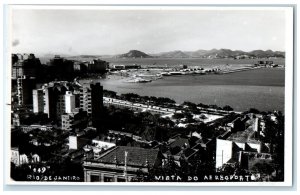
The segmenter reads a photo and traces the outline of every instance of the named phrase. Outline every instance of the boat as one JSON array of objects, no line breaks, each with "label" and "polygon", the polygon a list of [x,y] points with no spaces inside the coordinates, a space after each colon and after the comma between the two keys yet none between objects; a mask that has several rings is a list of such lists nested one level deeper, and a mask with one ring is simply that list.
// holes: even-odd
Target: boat
[{"label": "boat", "polygon": [[138,78],[135,78],[131,80],[130,80],[126,82],[133,83],[143,83],[152,82],[152,80],[148,79],[144,79],[140,78],[136,77]]},{"label": "boat", "polygon": [[206,73],[202,70],[198,70],[194,72],[197,74],[204,74]]},{"label": "boat", "polygon": [[156,77],[158,75],[151,75],[139,74],[138,77]]},{"label": "boat", "polygon": [[172,75],[182,75],[183,73],[179,71],[174,71],[172,72],[168,72]]},{"label": "boat", "polygon": [[164,72],[160,73],[162,76],[170,76],[171,75],[170,72]]}]

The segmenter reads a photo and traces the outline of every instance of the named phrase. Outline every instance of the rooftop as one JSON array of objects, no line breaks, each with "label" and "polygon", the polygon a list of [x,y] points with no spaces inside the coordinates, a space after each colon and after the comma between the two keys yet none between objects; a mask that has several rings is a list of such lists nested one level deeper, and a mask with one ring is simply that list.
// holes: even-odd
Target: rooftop
[{"label": "rooftop", "polygon": [[183,153],[186,157],[189,157],[197,151],[197,150],[189,148],[188,148],[184,150]]},{"label": "rooftop", "polygon": [[189,142],[188,138],[180,137],[182,136],[178,134],[172,137],[168,140],[168,146],[172,147],[172,148],[177,146],[180,147],[184,147],[182,146],[189,147]]},{"label": "rooftop", "polygon": [[84,146],[90,142],[90,140],[86,138],[77,138],[77,147],[78,149],[82,149]]},{"label": "rooftop", "polygon": [[[251,119],[246,121],[246,125],[248,126],[246,130],[240,131],[237,132],[230,135],[227,139],[227,140],[239,142],[244,143],[259,143],[260,141],[256,138],[255,137],[255,125],[257,125],[256,120],[257,119]],[[245,117],[243,118],[248,118],[246,117]]]},{"label": "rooftop", "polygon": [[228,140],[237,142],[246,143],[246,142],[251,143],[249,142],[254,143],[259,143],[259,140],[255,139],[254,134],[255,134],[255,130],[254,132],[251,128],[249,128],[243,131],[239,131],[230,135],[227,139]]},{"label": "rooftop", "polygon": [[128,152],[127,157],[127,165],[136,166],[144,166],[148,163],[149,166],[153,166],[158,156],[159,150],[151,149],[147,149],[136,147],[121,146],[117,146],[97,159],[96,160],[96,161],[104,163],[115,164],[125,164],[125,151]]}]

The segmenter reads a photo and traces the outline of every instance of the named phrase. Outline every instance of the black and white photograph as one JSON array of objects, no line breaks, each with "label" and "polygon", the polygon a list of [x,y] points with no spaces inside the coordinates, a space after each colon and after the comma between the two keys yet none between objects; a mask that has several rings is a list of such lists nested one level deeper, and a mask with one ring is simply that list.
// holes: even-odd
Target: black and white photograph
[{"label": "black and white photograph", "polygon": [[133,6],[9,5],[7,13],[8,23],[9,49],[6,70],[9,101],[6,106],[9,110],[7,118],[8,174],[6,179],[13,184],[36,184],[101,185],[105,184],[132,185],[146,184],[162,185],[167,183],[171,185],[230,186],[288,186],[292,184],[292,159],[293,129],[292,125],[293,89],[293,6],[287,6],[172,6]]}]

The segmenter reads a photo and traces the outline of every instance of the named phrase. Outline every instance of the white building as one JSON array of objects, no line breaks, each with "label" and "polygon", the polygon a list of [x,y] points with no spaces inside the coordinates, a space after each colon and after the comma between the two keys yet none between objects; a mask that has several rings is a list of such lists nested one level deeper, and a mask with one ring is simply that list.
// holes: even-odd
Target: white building
[{"label": "white building", "polygon": [[12,147],[11,150],[11,162],[13,162],[16,166],[20,165],[20,158],[19,149],[16,147]]},{"label": "white building", "polygon": [[44,103],[43,90],[41,89],[36,89],[38,90],[33,90],[33,112],[36,113],[43,112],[44,110]]},{"label": "white building", "polygon": [[78,140],[76,135],[70,135],[69,138],[69,149],[72,149],[77,150],[78,148]]},{"label": "white building", "polygon": [[65,112],[68,113],[72,113],[74,111],[75,107],[75,98],[74,93],[73,95],[71,91],[66,91],[65,98]]},{"label": "white building", "polygon": [[218,168],[222,167],[225,164],[230,164],[241,163],[241,155],[245,156],[249,155],[254,156],[263,156],[259,158],[268,158],[270,150],[270,146],[266,143],[261,142],[260,139],[260,119],[256,117],[257,118],[250,119],[248,123],[249,125],[247,129],[238,131],[234,133],[228,132],[221,136],[217,138],[216,143],[216,163],[215,167]]},{"label": "white building", "polygon": [[28,157],[26,154],[21,154],[20,157],[20,165],[23,164],[27,164],[29,162]]},{"label": "white building", "polygon": [[261,153],[262,146],[260,142],[247,142],[219,139],[217,139],[216,142],[216,168],[219,168],[226,164],[233,162],[239,162],[241,161],[240,156],[240,152],[243,151],[250,152]]},{"label": "white building", "polygon": [[48,116],[49,118],[50,116],[50,103],[49,99],[51,98],[50,93],[52,92],[50,92],[48,87],[44,89],[43,101],[44,103],[44,114],[45,112]]},{"label": "white building", "polygon": [[40,160],[41,160],[39,155],[38,154],[34,154],[33,156],[32,154],[32,162],[35,163],[40,162]]},{"label": "white building", "polygon": [[104,151],[114,147],[115,145],[116,147],[115,141],[107,141],[101,140],[98,138],[96,138],[92,140],[92,144],[90,145],[85,145],[83,149],[86,151],[84,152],[89,152],[91,151],[94,157],[99,157],[102,151]]},{"label": "white building", "polygon": [[[39,155],[37,154],[35,154],[28,156],[25,154],[20,154],[19,149],[18,147],[12,147],[11,150],[11,162],[15,164],[17,166],[24,164],[26,164],[30,162],[32,163],[36,163],[41,161],[41,159]],[[29,160],[30,159],[32,160]]]},{"label": "white building", "polygon": [[32,104],[32,91],[35,87],[35,78],[31,78],[24,76],[17,78],[17,92],[18,104],[21,105]]},{"label": "white building", "polygon": [[92,145],[96,148],[104,149],[105,150],[115,146],[117,145],[113,142],[104,141],[97,139],[93,139],[92,141]]}]

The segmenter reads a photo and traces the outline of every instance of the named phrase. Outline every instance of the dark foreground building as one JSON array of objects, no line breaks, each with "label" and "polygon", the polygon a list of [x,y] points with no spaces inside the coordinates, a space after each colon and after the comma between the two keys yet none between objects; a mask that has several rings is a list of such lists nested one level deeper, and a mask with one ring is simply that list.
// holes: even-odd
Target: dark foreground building
[{"label": "dark foreground building", "polygon": [[91,86],[85,86],[80,89],[80,108],[85,111],[91,116],[92,126],[95,127],[99,130],[101,125],[101,118],[103,111],[103,86],[100,85],[100,83],[93,83],[89,85]]},{"label": "dark foreground building", "polygon": [[98,157],[94,157],[93,151],[89,151],[83,165],[84,169],[84,182],[123,182],[130,181],[137,176],[138,172],[147,173],[149,172],[149,169],[160,165],[161,163],[162,155],[160,155],[159,150],[151,149],[147,149],[135,147],[118,146],[104,152]]}]

